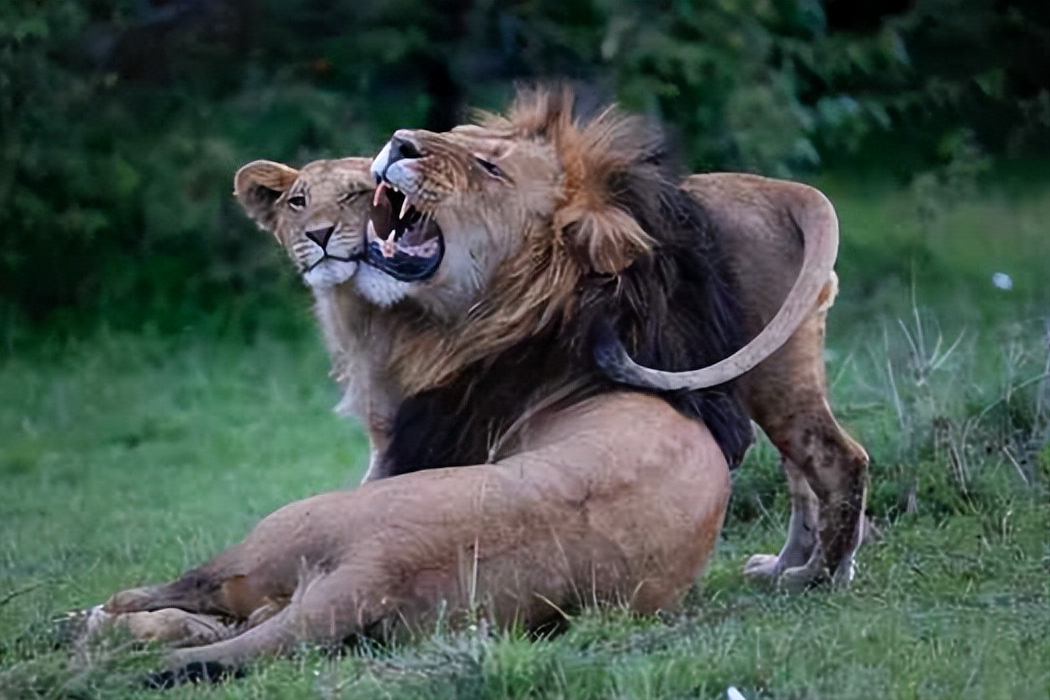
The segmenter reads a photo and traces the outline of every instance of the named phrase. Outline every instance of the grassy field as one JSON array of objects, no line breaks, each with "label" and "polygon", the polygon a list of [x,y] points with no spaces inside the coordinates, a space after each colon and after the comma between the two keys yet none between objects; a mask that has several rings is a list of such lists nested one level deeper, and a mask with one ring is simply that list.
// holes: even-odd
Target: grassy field
[{"label": "grassy field", "polygon": [[[215,687],[178,687],[165,698],[722,698],[733,685],[749,699],[1025,699],[1050,698],[1050,380],[1050,186],[1045,177],[956,202],[921,187],[909,190],[856,179],[823,183],[839,207],[843,224],[842,295],[832,318],[827,359],[836,412],[873,455],[870,509],[882,536],[862,549],[857,583],[849,590],[789,595],[748,584],[739,573],[749,553],[775,550],[783,542],[787,501],[772,448],[760,443],[736,475],[731,515],[717,556],[678,614],[635,620],[615,610],[585,615],[560,637],[537,641],[474,630],[458,634],[440,633],[401,648],[367,650],[335,659],[307,649],[294,659],[259,663],[245,678]],[[4,357],[0,370],[0,699],[156,697],[134,683],[156,652],[119,647],[77,656],[57,645],[53,615],[100,601],[116,589],[171,577],[241,537],[258,518],[291,499],[355,484],[367,459],[362,432],[329,412],[336,398],[319,344],[309,331],[298,342],[259,338],[249,344],[198,337],[190,330],[177,339],[98,332],[92,339]],[[1012,290],[992,286],[995,271],[1010,275]]]}]

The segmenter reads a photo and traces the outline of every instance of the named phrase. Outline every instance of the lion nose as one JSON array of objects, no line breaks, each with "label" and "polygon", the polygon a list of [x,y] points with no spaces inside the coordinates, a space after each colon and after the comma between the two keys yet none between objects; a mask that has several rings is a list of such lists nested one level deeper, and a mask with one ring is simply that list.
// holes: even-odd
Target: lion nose
[{"label": "lion nose", "polygon": [[396,162],[400,160],[421,158],[423,155],[419,149],[409,138],[406,131],[400,130],[393,135],[373,161],[370,170],[377,183],[381,181],[385,175],[388,168]]},{"label": "lion nose", "polygon": [[395,133],[390,142],[390,151],[387,164],[388,167],[399,160],[406,159],[417,159],[422,157],[422,154],[415,144],[406,138]]},{"label": "lion nose", "polygon": [[328,226],[328,227],[309,230],[305,232],[306,237],[318,245],[320,248],[325,249],[328,242],[334,230],[335,226]]}]

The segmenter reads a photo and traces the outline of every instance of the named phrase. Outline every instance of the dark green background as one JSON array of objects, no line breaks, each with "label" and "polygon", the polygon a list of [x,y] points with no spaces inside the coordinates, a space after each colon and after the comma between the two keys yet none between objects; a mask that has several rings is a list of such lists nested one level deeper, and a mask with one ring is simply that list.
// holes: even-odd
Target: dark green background
[{"label": "dark green background", "polygon": [[229,194],[236,166],[259,156],[299,164],[318,157],[374,153],[396,126],[448,127],[468,117],[468,107],[500,108],[517,80],[570,76],[665,122],[674,130],[684,163],[695,170],[734,169],[806,177],[820,169],[873,172],[907,186],[928,171],[948,191],[978,183],[990,163],[1046,157],[1050,137],[1050,5],[1044,0],[885,0],[857,3],[847,0],[536,0],[505,2],[474,0],[9,0],[0,6],[0,340],[7,351],[37,337],[110,327],[167,333],[189,327],[250,334],[262,323],[276,330],[300,317],[306,296],[288,293],[296,284],[273,244],[244,219]]}]

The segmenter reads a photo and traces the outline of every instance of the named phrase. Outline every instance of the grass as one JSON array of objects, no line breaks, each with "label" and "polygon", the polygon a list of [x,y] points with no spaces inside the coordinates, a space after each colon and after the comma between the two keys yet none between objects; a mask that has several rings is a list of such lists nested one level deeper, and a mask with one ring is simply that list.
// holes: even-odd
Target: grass
[{"label": "grass", "polygon": [[[732,684],[748,698],[1034,699],[1050,697],[1050,446],[1050,390],[1047,340],[1050,185],[988,192],[916,224],[916,193],[878,183],[826,181],[843,221],[842,295],[832,318],[828,363],[835,409],[873,455],[871,509],[883,536],[862,549],[858,579],[850,590],[788,595],[747,584],[739,573],[748,554],[775,550],[783,541],[787,502],[772,448],[760,443],[736,475],[731,515],[716,558],[679,613],[639,620],[615,610],[588,613],[560,637],[534,641],[513,633],[440,633],[401,647],[329,657],[308,649],[291,659],[258,663],[244,679],[214,687],[182,687],[165,694],[172,698],[722,698]],[[355,484],[367,459],[362,431],[330,413],[336,397],[320,345],[310,333],[298,341],[256,340],[250,344],[196,337],[124,336],[100,332],[89,340],[7,357],[0,370],[0,699],[157,697],[133,684],[155,653],[118,647],[83,656],[55,646],[54,614],[97,602],[116,589],[173,576],[239,538],[258,518],[291,499]],[[1011,274],[1015,288],[1005,293],[989,283],[996,270]]]}]

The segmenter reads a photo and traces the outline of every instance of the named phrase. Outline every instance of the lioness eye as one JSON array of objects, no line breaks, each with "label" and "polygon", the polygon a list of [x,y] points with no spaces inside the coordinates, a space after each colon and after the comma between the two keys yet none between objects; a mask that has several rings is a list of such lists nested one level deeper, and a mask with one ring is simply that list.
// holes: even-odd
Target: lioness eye
[{"label": "lioness eye", "polygon": [[476,156],[475,157],[477,162],[486,172],[495,177],[502,178],[506,178],[506,176],[500,168],[496,164]]},{"label": "lioness eye", "polygon": [[303,209],[306,205],[306,199],[304,195],[294,195],[288,199],[288,205],[294,209]]},{"label": "lioness eye", "polygon": [[339,200],[339,205],[348,205],[353,203],[366,194],[372,194],[373,190],[359,190],[350,192],[342,196]]}]

